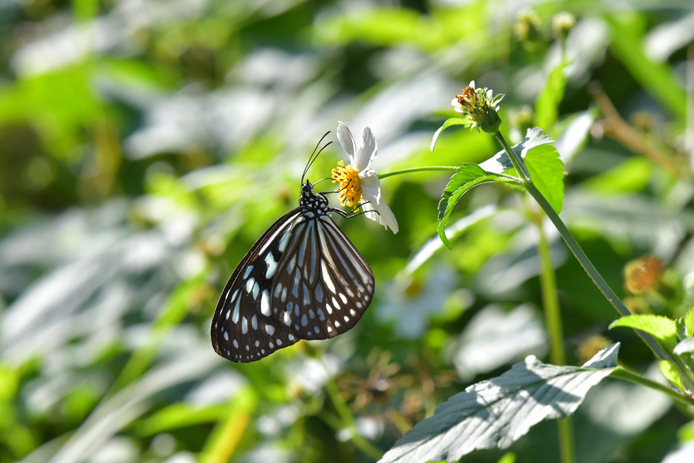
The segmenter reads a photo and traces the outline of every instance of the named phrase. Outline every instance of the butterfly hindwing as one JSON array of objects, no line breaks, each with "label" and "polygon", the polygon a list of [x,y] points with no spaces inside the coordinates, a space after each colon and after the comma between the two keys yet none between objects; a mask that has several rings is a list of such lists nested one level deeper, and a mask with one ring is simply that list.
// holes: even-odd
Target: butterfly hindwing
[{"label": "butterfly hindwing", "polygon": [[278,309],[279,319],[283,331],[289,339],[297,338],[311,340],[331,338],[348,330],[354,326],[369,305],[373,296],[374,282],[372,270],[350,241],[326,214],[321,217],[297,221],[275,280],[272,303],[273,309]]},{"label": "butterfly hindwing", "polygon": [[212,345],[219,355],[236,362],[248,362],[257,360],[280,348],[293,343],[286,340],[287,344],[277,343],[275,335],[276,319],[272,314],[270,307],[272,284],[278,270],[278,266],[296,221],[302,216],[298,208],[278,220],[260,237],[237,267],[224,288],[214,314],[211,330]]}]

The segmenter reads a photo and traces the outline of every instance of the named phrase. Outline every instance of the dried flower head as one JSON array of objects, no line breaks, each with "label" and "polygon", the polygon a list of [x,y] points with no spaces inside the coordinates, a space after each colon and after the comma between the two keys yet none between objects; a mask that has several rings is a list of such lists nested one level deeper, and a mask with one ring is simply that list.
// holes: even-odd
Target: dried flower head
[{"label": "dried flower head", "polygon": [[471,128],[481,129],[487,133],[493,134],[499,131],[501,120],[497,112],[499,104],[504,95],[500,94],[492,98],[492,91],[485,88],[475,88],[475,82],[471,81],[468,87],[465,88],[461,94],[456,94],[451,103],[454,108],[462,117],[468,121]]},{"label": "dried flower head", "polygon": [[641,258],[627,263],[624,269],[624,285],[626,290],[632,294],[642,294],[652,290],[657,290],[660,285],[663,268],[662,261],[656,257],[650,256],[645,256]]}]

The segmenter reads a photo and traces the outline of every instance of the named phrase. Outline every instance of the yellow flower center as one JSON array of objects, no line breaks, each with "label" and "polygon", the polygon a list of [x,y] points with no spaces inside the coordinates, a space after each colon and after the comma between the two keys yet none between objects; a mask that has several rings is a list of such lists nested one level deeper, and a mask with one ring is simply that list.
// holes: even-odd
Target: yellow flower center
[{"label": "yellow flower center", "polygon": [[358,205],[361,201],[362,191],[361,192],[359,172],[350,165],[345,167],[343,161],[339,161],[338,166],[332,170],[333,183],[339,183],[340,189],[338,197],[341,205],[351,207]]}]

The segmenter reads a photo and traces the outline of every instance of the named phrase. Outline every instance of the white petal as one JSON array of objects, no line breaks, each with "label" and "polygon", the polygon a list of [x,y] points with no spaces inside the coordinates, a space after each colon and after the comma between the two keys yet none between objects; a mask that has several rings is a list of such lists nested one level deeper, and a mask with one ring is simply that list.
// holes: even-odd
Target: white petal
[{"label": "white petal", "polygon": [[470,81],[469,86],[470,87],[474,88],[473,89],[477,88],[475,86],[475,82],[474,80]]},{"label": "white petal", "polygon": [[355,162],[356,144],[349,128],[343,122],[339,121],[337,131],[337,136],[338,140],[342,146],[349,156],[350,163],[354,168]]},{"label": "white petal", "polygon": [[377,141],[369,127],[365,127],[363,131],[363,139],[362,146],[360,146],[353,166],[359,173],[368,169],[371,163],[377,156]]},{"label": "white petal", "polygon": [[369,202],[363,206],[364,211],[375,211],[378,213],[366,213],[365,216],[374,221],[391,229],[393,233],[397,233],[399,229],[396,218],[386,203],[382,201],[379,180],[375,171],[371,170],[360,174],[360,184],[362,191],[362,200]]}]

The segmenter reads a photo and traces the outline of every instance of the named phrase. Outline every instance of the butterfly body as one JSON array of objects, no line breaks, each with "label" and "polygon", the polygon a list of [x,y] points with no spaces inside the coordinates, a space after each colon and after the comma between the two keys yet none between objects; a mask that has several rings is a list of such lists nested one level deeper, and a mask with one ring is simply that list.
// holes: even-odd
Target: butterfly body
[{"label": "butterfly body", "polygon": [[281,348],[294,344],[301,339],[314,340],[331,338],[352,328],[369,306],[374,292],[374,279],[372,270],[351,242],[330,218],[329,213],[334,212],[347,216],[342,210],[330,208],[327,196],[313,191],[313,185],[308,181],[302,185],[299,207],[282,217],[266,231],[252,247],[230,277],[217,305],[211,328],[212,345],[218,354],[234,362],[250,362],[258,360]]}]

